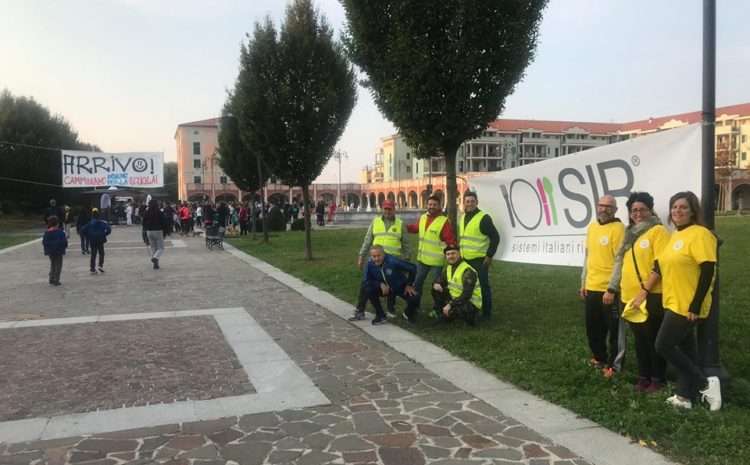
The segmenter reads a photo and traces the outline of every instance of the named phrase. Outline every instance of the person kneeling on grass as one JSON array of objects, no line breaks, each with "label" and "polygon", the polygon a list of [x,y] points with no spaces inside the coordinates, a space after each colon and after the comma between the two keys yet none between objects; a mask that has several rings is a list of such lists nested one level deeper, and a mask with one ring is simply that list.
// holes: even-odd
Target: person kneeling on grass
[{"label": "person kneeling on grass", "polygon": [[[376,316],[372,323],[374,326],[388,322],[379,297],[387,297],[391,295],[400,297],[408,303],[404,315],[411,324],[415,321],[419,303],[419,299],[413,285],[416,274],[416,266],[406,261],[385,253],[382,245],[375,245],[370,248],[370,259],[367,264],[363,280],[363,285],[368,299],[376,310]],[[364,310],[357,309],[349,321],[365,320]]]},{"label": "person kneeling on grass", "polygon": [[478,276],[476,270],[462,259],[459,248],[454,245],[449,245],[443,249],[447,264],[433,284],[432,293],[434,304],[433,310],[437,316],[445,321],[450,321],[458,317],[463,319],[468,325],[475,326],[477,317],[481,314],[482,299],[481,288],[478,284]]}]

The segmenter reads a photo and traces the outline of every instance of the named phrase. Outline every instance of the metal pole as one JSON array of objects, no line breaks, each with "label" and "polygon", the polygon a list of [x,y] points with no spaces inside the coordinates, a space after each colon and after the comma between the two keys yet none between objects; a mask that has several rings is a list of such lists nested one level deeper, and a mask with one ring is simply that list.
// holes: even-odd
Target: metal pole
[{"label": "metal pole", "polygon": [[[716,0],[703,0],[703,53],[702,112],[702,181],[701,196],[702,208],[706,225],[710,230],[715,230],[715,124],[716,28]],[[718,376],[724,379],[729,377],[721,365],[719,350],[719,278],[717,265],[713,291],[711,310],[707,319],[700,321],[697,329],[699,362],[706,376]]]}]

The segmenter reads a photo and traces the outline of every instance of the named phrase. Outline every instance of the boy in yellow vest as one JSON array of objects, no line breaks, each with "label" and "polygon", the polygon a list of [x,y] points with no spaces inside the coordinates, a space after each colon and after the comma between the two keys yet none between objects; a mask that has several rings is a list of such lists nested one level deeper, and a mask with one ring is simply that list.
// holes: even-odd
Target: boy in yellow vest
[{"label": "boy in yellow vest", "polygon": [[609,194],[598,199],[596,220],[588,226],[586,238],[586,254],[581,279],[580,297],[585,301],[585,316],[586,330],[589,346],[593,356],[591,363],[594,367],[602,369],[605,377],[610,377],[622,368],[625,349],[625,326],[620,324],[619,297],[608,304],[604,304],[604,296],[608,289],[609,279],[613,272],[616,254],[624,236],[624,226],[616,216],[617,206],[615,198]]},{"label": "boy in yellow vest", "polygon": [[479,315],[482,302],[482,293],[481,288],[478,284],[478,274],[461,256],[459,247],[455,245],[448,245],[443,249],[447,264],[433,284],[432,293],[435,313],[445,321],[450,321],[458,317],[464,320],[467,324],[474,326]]}]

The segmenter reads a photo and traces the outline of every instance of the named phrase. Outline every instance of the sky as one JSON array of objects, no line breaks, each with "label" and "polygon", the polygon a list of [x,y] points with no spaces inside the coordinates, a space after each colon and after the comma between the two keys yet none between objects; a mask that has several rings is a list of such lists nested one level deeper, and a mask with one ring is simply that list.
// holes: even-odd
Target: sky
[{"label": "sky", "polygon": [[[0,0],[0,89],[34,98],[55,113],[63,115],[86,141],[110,152],[143,151],[164,151],[167,162],[175,160],[174,134],[177,124],[219,116],[226,94],[236,80],[240,45],[255,23],[268,15],[279,25],[287,3],[283,0],[65,0]],[[622,122],[701,109],[701,0],[550,0],[542,22],[536,57],[512,95],[507,98],[501,117],[585,121]],[[750,102],[750,42],[746,33],[750,4],[747,0],[722,0],[717,2],[717,106]],[[348,154],[341,167],[343,182],[356,182],[360,168],[372,163],[381,138],[397,132],[393,125],[383,118],[366,89],[360,88],[356,107],[337,147]],[[316,0],[316,5],[339,35],[345,20],[344,12],[338,0]],[[330,162],[319,178],[320,183],[338,181],[338,163]]]}]

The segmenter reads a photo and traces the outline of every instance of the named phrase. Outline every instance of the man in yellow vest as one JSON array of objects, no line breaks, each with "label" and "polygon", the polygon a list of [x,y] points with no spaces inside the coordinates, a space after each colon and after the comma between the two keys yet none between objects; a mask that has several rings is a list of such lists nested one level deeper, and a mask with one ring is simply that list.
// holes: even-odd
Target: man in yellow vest
[{"label": "man in yellow vest", "polygon": [[408,233],[419,233],[419,242],[417,258],[417,276],[415,280],[415,287],[421,300],[423,285],[429,274],[439,275],[445,263],[443,250],[446,245],[455,245],[456,241],[453,231],[447,217],[441,210],[441,198],[434,195],[428,198],[427,205],[427,212],[420,217],[418,223],[407,226]]},{"label": "man in yellow vest", "polygon": [[477,272],[482,294],[481,317],[485,320],[490,320],[492,313],[492,297],[489,279],[489,269],[500,242],[499,234],[490,216],[478,208],[478,198],[475,192],[469,191],[464,194],[464,213],[460,218],[458,231],[461,257]]},{"label": "man in yellow vest", "polygon": [[608,289],[609,279],[613,270],[617,251],[624,237],[624,226],[616,216],[617,206],[615,198],[609,194],[598,199],[596,220],[590,224],[587,230],[584,266],[582,270],[580,296],[585,301],[585,317],[587,338],[593,357],[591,361],[592,366],[603,370],[604,377],[610,377],[622,368],[625,346],[624,325],[620,325],[619,297],[615,298],[614,303],[604,304],[604,295]]},{"label": "man in yellow vest", "polygon": [[482,290],[478,283],[478,274],[461,256],[459,247],[454,245],[447,245],[444,250],[447,265],[433,283],[432,292],[435,313],[443,320],[450,321],[458,317],[464,320],[467,324],[474,326],[479,315],[482,302]]},{"label": "man in yellow vest", "polygon": [[[382,205],[383,215],[374,217],[365,236],[357,258],[357,267],[362,271],[372,246],[378,245],[382,246],[385,252],[389,255],[408,261],[411,255],[411,248],[408,240],[406,227],[401,219],[396,217],[394,201],[385,201]],[[363,319],[367,300],[366,288],[361,284],[354,319]],[[395,313],[395,295],[388,295],[387,306],[389,313]]]}]

